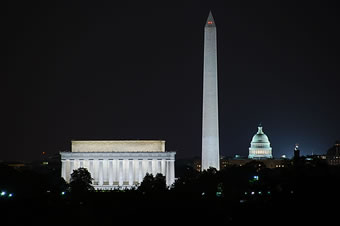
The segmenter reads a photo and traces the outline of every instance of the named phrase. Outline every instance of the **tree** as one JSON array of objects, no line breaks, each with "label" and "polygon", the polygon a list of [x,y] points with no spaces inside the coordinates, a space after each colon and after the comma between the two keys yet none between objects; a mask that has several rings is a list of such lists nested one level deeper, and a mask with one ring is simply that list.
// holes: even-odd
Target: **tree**
[{"label": "tree", "polygon": [[153,184],[154,178],[152,174],[146,173],[145,178],[144,176],[143,180],[138,188],[141,192],[146,193],[152,191]]},{"label": "tree", "polygon": [[159,173],[154,177],[152,174],[147,173],[138,189],[140,191],[144,193],[156,193],[166,191],[167,188],[166,183],[166,177]]},{"label": "tree", "polygon": [[164,176],[160,173],[159,173],[157,174],[156,175],[154,181],[154,190],[157,191],[165,191],[167,188],[166,181],[166,177]]},{"label": "tree", "polygon": [[198,185],[201,189],[201,193],[205,195],[203,196],[210,198],[212,197],[216,197],[217,188],[219,180],[218,176],[218,172],[216,168],[211,167],[206,170],[203,171],[198,179]]},{"label": "tree", "polygon": [[198,179],[200,176],[201,172],[199,172],[195,169],[192,167],[186,167],[186,168],[182,176],[178,178],[175,182],[172,190],[176,192],[181,194],[185,193],[185,196],[191,195],[196,196],[198,195],[201,196],[200,187],[199,189],[198,183]]},{"label": "tree", "polygon": [[80,194],[81,193],[85,193],[91,190],[95,190],[94,189],[92,185],[92,180],[90,172],[85,168],[79,168],[75,170],[73,170],[73,172],[71,175],[70,184],[71,192]]}]

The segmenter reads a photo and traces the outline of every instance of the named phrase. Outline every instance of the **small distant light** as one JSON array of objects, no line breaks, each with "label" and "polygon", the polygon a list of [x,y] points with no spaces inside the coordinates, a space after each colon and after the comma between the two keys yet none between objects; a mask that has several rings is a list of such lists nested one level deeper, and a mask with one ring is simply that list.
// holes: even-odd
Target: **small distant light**
[{"label": "small distant light", "polygon": [[203,196],[206,194],[203,192],[202,195]]},{"label": "small distant light", "polygon": [[243,194],[247,195],[249,193],[246,192]]},{"label": "small distant light", "polygon": [[257,193],[261,195],[263,193],[260,191]]},{"label": "small distant light", "polygon": [[259,176],[254,176],[254,178],[253,176],[254,180],[259,180]]},{"label": "small distant light", "polygon": [[6,195],[6,192],[3,191],[3,193],[2,191],[0,195],[2,196]]},{"label": "small distant light", "polygon": [[271,192],[269,191],[266,193],[271,194]]},{"label": "small distant light", "polygon": [[240,200],[240,203],[245,203],[247,201],[245,200]]},{"label": "small distant light", "polygon": [[61,192],[61,195],[65,195],[66,194],[63,190],[63,192]]},{"label": "small distant light", "polygon": [[251,192],[251,195],[254,195],[255,193],[256,192]]},{"label": "small distant light", "polygon": [[8,197],[12,197],[13,195],[11,192],[8,196]]}]

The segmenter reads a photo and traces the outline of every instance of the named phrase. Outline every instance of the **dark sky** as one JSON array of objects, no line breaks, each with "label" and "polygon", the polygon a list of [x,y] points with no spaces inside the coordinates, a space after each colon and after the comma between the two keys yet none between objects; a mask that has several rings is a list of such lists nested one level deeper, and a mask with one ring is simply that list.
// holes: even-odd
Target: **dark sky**
[{"label": "dark sky", "polygon": [[7,72],[3,73],[6,82],[1,92],[4,99],[2,109],[5,113],[3,130],[7,146],[0,151],[0,160],[29,160],[38,159],[43,151],[50,155],[69,149],[71,139],[166,139],[166,150],[177,152],[177,158],[201,156],[201,131],[204,27],[210,8],[213,13],[217,27],[218,41],[218,60],[220,149],[221,155],[232,156],[236,154],[247,155],[252,136],[256,133],[258,124],[262,122],[263,127],[271,142],[274,157],[286,154],[291,157],[295,142],[300,144],[302,154],[322,154],[340,138],[339,45],[338,9],[326,1],[301,3],[282,1],[267,2],[251,1],[222,1],[215,3],[208,1],[158,5],[131,5],[119,6],[114,1],[98,2],[44,1],[40,3],[9,1],[6,21],[8,31],[1,34],[7,38]]}]

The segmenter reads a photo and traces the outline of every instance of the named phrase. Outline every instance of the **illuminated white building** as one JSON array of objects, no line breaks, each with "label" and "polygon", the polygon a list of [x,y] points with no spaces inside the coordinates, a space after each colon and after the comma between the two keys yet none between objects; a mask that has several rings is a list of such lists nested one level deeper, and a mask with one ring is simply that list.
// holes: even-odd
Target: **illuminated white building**
[{"label": "illuminated white building", "polygon": [[72,147],[71,152],[61,152],[62,170],[61,175],[69,184],[72,171],[81,167],[87,168],[93,179],[93,185],[95,189],[109,189],[122,188],[126,187],[130,188],[141,183],[146,173],[153,174],[162,173],[166,178],[166,183],[169,187],[174,181],[175,171],[174,164],[176,152],[165,152],[165,141],[133,140],[121,141],[123,140],[114,141],[110,140],[104,141],[72,141]]},{"label": "illuminated white building", "polygon": [[272,158],[272,148],[270,147],[270,143],[268,138],[263,132],[261,124],[258,128],[258,132],[253,136],[249,150],[249,154],[248,158],[253,159],[257,159]]},{"label": "illuminated white building", "polygon": [[204,28],[204,57],[203,80],[203,104],[202,127],[202,165],[201,170],[206,170],[212,167],[220,170],[219,144],[218,105],[218,88],[217,65],[217,38],[216,27],[214,19],[211,12],[210,12]]}]

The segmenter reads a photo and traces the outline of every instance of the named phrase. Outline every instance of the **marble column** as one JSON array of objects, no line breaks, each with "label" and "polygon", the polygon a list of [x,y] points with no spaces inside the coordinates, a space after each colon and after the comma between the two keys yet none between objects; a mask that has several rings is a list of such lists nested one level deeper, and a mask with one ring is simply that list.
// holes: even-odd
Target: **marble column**
[{"label": "marble column", "polygon": [[118,182],[119,180],[118,176],[119,168],[118,159],[114,159],[113,162],[113,182]]},{"label": "marble column", "polygon": [[129,160],[125,159],[123,161],[123,183],[128,181],[128,179],[129,173],[128,175],[129,167],[128,161]]},{"label": "marble column", "polygon": [[139,168],[140,170],[139,165],[139,161],[140,160],[136,159],[134,161],[134,183],[139,181]]},{"label": "marble column", "polygon": [[70,159],[70,175],[72,175],[74,168],[74,159]]},{"label": "marble column", "polygon": [[161,162],[162,167],[161,170],[162,175],[165,176],[166,175],[166,171],[165,162],[166,162],[165,159],[162,159]]},{"label": "marble column", "polygon": [[108,171],[109,175],[109,179],[108,177],[109,183],[109,185],[112,186],[113,184],[113,160],[111,159],[109,159],[109,168],[108,166],[109,173]]},{"label": "marble column", "polygon": [[143,160],[138,160],[139,169],[138,174],[138,182],[141,183],[143,179],[144,171],[143,164]]},{"label": "marble column", "polygon": [[157,165],[158,167],[157,163],[157,159],[153,159],[152,162],[152,172],[153,176],[156,176],[157,172]]},{"label": "marble column", "polygon": [[147,172],[148,174],[148,164],[149,164],[147,159],[143,159],[143,176],[142,174],[143,180],[146,174]]},{"label": "marble column", "polygon": [[123,184],[123,160],[119,160],[118,162],[119,166],[119,171],[118,169],[119,177],[119,186],[122,186]]},{"label": "marble column", "polygon": [[99,170],[98,172],[99,166],[99,161],[98,159],[94,159],[93,162],[93,175],[94,181],[97,185],[99,177],[98,176]]},{"label": "marble column", "polygon": [[162,161],[160,160],[161,159],[157,160],[158,165],[157,163],[158,166],[157,169],[157,173],[162,173],[162,170],[161,165]]},{"label": "marble column", "polygon": [[174,175],[175,177],[174,172],[175,174],[174,165],[174,160],[170,160],[170,173],[169,177],[170,175],[169,179],[169,183],[171,186],[174,182]]},{"label": "marble column", "polygon": [[94,172],[93,159],[89,159],[88,161],[89,161],[88,165],[89,163],[89,171],[91,175],[91,176],[93,179],[94,181]]},{"label": "marble column", "polygon": [[61,175],[63,179],[64,177],[65,182],[66,180],[66,161],[65,160],[61,160],[62,164]]},{"label": "marble column", "polygon": [[149,159],[148,162],[148,172],[149,174],[153,174],[152,167],[153,163],[152,165],[153,162],[152,159]]},{"label": "marble column", "polygon": [[65,177],[65,181],[69,183],[71,171],[70,170],[70,161],[71,160],[67,159],[65,161],[66,174]]},{"label": "marble column", "polygon": [[[90,160],[86,159],[84,161],[84,166],[82,167],[86,168],[90,173],[89,166],[89,161]],[[91,174],[91,176],[92,176],[92,175]]]},{"label": "marble column", "polygon": [[139,160],[135,159],[131,161],[133,161],[133,184],[138,181],[138,165],[139,167],[138,162],[138,161]]},{"label": "marble column", "polygon": [[166,172],[165,174],[166,178],[166,183],[168,187],[170,183],[169,184],[169,179],[170,165],[169,160],[166,160],[166,166],[165,164]]},{"label": "marble column", "polygon": [[109,161],[106,159],[104,159],[103,162],[103,182],[104,186],[106,184],[108,184],[109,176]]},{"label": "marble column", "polygon": [[79,161],[80,160],[76,159],[74,161],[74,170],[77,170],[79,167]]},{"label": "marble column", "polygon": [[98,185],[101,186],[103,185],[103,161],[101,158],[99,161],[99,167],[98,171],[99,169],[98,176]]},{"label": "marble column", "polygon": [[81,159],[79,161],[79,168],[84,168],[84,161],[85,160]]},{"label": "marble column", "polygon": [[129,166],[128,167],[128,182],[129,186],[132,186],[133,184],[133,170],[134,172],[133,165],[133,161],[134,160],[130,159],[128,161]]}]

